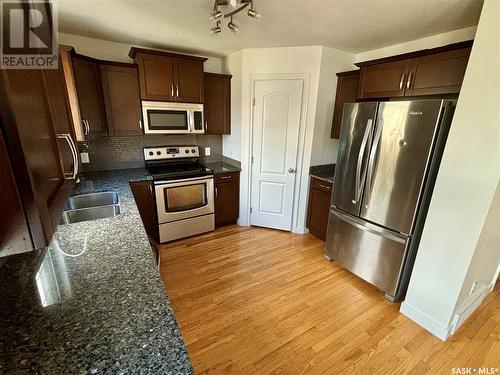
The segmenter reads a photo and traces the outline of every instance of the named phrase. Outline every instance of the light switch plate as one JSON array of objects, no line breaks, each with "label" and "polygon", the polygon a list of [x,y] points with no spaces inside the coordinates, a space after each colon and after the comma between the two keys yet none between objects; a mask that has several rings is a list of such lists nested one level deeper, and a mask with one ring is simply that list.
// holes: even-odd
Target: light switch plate
[{"label": "light switch plate", "polygon": [[86,152],[82,152],[81,154],[80,152],[81,162],[84,163],[88,163],[90,162],[89,158],[89,154]]},{"label": "light switch plate", "polygon": [[205,147],[205,156],[209,156],[211,155],[211,151],[210,147]]}]

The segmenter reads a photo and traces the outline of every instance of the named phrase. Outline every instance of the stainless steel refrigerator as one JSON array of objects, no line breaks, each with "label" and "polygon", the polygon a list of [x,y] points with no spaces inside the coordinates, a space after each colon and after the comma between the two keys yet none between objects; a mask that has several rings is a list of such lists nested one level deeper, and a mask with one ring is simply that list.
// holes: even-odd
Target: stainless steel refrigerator
[{"label": "stainless steel refrigerator", "polygon": [[405,292],[413,264],[438,168],[455,105],[454,100],[415,100],[409,101],[369,102],[348,104],[344,106],[337,162],[335,172],[328,226],[325,257],[338,263],[355,274],[384,291],[389,300],[394,301],[402,298]]}]

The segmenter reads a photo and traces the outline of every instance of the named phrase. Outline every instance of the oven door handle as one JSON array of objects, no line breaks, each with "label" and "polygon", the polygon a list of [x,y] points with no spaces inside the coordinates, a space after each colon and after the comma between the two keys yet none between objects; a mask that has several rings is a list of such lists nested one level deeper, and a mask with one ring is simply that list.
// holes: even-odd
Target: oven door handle
[{"label": "oven door handle", "polygon": [[154,181],[154,185],[156,186],[161,185],[169,185],[174,186],[172,185],[178,186],[189,185],[193,182],[202,182],[204,179],[207,183],[211,180],[213,180],[213,176],[209,175],[211,176],[205,176],[195,177],[187,179],[171,180],[162,180]]}]

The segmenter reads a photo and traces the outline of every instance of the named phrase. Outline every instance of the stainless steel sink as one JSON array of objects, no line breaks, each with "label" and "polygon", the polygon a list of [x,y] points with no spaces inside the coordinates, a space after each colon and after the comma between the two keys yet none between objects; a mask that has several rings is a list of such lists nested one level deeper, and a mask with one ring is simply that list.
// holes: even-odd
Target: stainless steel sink
[{"label": "stainless steel sink", "polygon": [[84,208],[74,209],[63,211],[59,224],[67,224],[79,222],[99,219],[117,216],[120,212],[120,204],[111,204],[109,205],[105,205],[94,207],[90,207]]},{"label": "stainless steel sink", "polygon": [[71,210],[85,208],[93,207],[110,205],[114,205],[119,203],[119,196],[117,192],[111,191],[104,191],[106,192],[101,192],[82,194],[73,196],[69,198],[66,208],[66,210]]}]

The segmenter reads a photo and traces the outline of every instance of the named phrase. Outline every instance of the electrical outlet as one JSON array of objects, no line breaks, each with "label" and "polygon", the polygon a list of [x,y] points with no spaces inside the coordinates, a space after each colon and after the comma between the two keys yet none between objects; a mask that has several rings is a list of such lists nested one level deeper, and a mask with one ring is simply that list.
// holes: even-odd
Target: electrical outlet
[{"label": "electrical outlet", "polygon": [[211,155],[211,151],[210,147],[205,147],[205,156],[209,156]]},{"label": "electrical outlet", "polygon": [[89,158],[89,154],[86,152],[82,152],[81,154],[80,152],[81,162],[84,163],[88,163],[90,162]]}]

